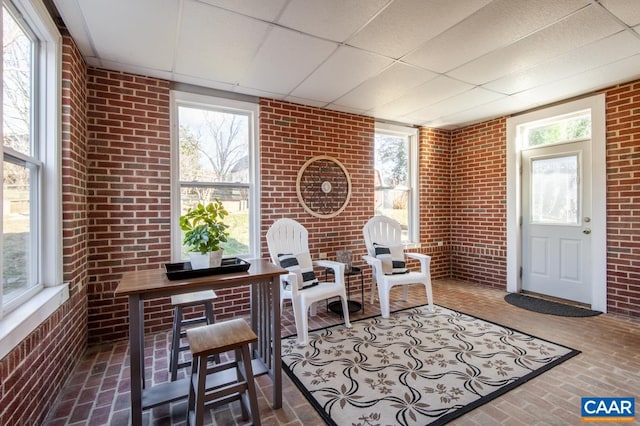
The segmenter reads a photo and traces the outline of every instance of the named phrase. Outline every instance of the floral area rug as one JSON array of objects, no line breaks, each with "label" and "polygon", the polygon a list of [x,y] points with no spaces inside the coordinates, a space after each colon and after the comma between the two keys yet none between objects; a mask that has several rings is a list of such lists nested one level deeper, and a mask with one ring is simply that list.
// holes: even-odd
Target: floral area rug
[{"label": "floral area rug", "polygon": [[439,306],[432,313],[424,306],[391,313],[390,319],[383,319],[379,316],[352,322],[352,329],[346,329],[343,324],[311,332],[309,344],[301,349],[296,346],[295,335],[282,340],[283,368],[329,425],[345,426],[404,425],[436,425],[443,424],[487,402],[576,355],[580,352],[509,328]]}]

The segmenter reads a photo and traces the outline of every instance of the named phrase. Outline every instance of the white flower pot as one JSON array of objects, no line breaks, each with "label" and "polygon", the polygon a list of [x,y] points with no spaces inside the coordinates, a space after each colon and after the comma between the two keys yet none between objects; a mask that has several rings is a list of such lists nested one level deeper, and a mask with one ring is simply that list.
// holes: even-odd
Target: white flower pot
[{"label": "white flower pot", "polygon": [[223,251],[221,248],[220,250],[214,251],[209,253],[209,267],[220,267],[222,261]]},{"label": "white flower pot", "polygon": [[209,253],[204,254],[197,252],[190,252],[189,254],[191,266],[192,270],[201,269],[206,269],[210,267],[210,260]]}]

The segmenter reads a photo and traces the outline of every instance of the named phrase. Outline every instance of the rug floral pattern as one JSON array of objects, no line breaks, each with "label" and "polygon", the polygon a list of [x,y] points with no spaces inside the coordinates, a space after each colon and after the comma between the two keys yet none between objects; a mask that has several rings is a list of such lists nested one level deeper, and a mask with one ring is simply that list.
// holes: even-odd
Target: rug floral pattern
[{"label": "rug floral pattern", "polygon": [[488,401],[573,356],[580,352],[517,331],[439,306],[431,314],[425,306],[392,313],[389,319],[375,317],[352,322],[352,329],[347,329],[342,325],[311,332],[309,345],[302,348],[296,346],[295,336],[283,339],[282,350],[284,368],[329,424],[359,426],[412,425],[442,424]]}]

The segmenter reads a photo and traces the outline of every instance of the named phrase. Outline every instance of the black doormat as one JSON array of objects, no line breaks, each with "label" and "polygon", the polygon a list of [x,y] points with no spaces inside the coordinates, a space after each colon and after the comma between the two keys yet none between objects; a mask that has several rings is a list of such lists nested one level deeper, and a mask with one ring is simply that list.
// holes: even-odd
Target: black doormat
[{"label": "black doormat", "polygon": [[506,302],[513,305],[530,311],[558,316],[575,317],[582,317],[595,316],[601,314],[602,312],[587,309],[555,302],[516,293],[509,293],[503,298]]}]

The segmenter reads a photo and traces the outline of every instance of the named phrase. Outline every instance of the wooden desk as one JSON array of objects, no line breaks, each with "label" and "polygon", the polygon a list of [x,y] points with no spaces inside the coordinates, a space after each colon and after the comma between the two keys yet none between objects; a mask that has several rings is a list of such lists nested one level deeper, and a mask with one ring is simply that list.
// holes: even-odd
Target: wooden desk
[{"label": "wooden desk", "polygon": [[159,405],[186,398],[188,394],[188,379],[160,384],[151,388],[145,386],[144,369],[144,300],[208,289],[218,289],[234,287],[251,284],[251,326],[258,336],[258,341],[252,348],[257,373],[267,372],[273,380],[273,395],[272,408],[277,409],[282,406],[281,333],[280,294],[279,276],[287,273],[287,271],[264,260],[252,260],[250,269],[245,272],[172,281],[168,280],[164,270],[159,269],[129,272],[125,273],[115,292],[115,296],[127,296],[129,303],[129,322],[131,397],[131,425],[142,425],[142,411]]}]

